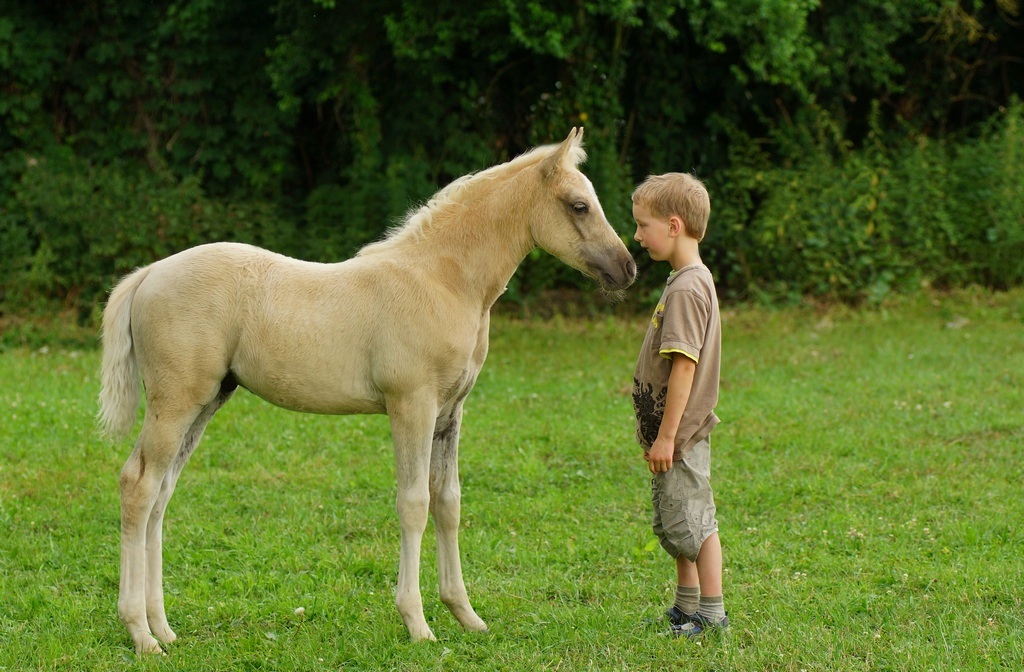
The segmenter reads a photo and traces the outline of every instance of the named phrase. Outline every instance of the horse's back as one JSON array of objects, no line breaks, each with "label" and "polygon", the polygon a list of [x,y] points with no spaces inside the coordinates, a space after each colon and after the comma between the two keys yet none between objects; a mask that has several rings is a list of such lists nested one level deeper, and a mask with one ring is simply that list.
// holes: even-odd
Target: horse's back
[{"label": "horse's back", "polygon": [[191,286],[201,284],[207,287],[216,287],[222,285],[235,286],[242,273],[251,273],[281,265],[305,263],[265,249],[244,243],[218,242],[200,245],[182,251],[151,264],[147,285],[149,291],[174,292],[187,291]]},{"label": "horse's back", "polygon": [[327,413],[382,412],[380,394],[372,382],[376,345],[383,335],[374,329],[374,316],[380,316],[379,294],[387,284],[384,273],[365,260],[355,259],[335,264],[306,262],[246,244],[214,243],[191,248],[154,263],[143,285],[138,290],[133,308],[133,334],[137,342],[143,373],[173,370],[218,381],[231,373],[240,385],[273,403],[291,409]]},{"label": "horse's back", "polygon": [[341,266],[302,261],[248,244],[223,242],[201,245],[185,250],[152,264],[147,277],[136,296],[136,302],[156,304],[152,308],[175,314],[176,318],[204,313],[215,322],[231,318],[241,311],[249,311],[263,307],[274,298],[273,293],[283,293],[287,299],[290,293],[312,294],[310,287],[325,284],[331,268]]}]

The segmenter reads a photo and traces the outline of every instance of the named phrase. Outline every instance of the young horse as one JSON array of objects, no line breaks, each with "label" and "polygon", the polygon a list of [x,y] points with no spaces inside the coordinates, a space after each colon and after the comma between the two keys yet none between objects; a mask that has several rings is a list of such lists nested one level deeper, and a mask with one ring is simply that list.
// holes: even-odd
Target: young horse
[{"label": "young horse", "polygon": [[540,147],[509,162],[456,180],[407,217],[405,224],[349,260],[334,264],[308,263],[242,244],[216,243],[192,248],[133,272],[115,287],[104,310],[101,421],[108,436],[125,436],[134,424],[141,376],[147,398],[141,434],[120,475],[122,543],[118,611],[139,652],[161,653],[160,644],[176,640],[165,615],[162,581],[162,520],[180,473],[212,417],[240,385],[275,405],[298,411],[329,414],[386,413],[390,419],[398,479],[397,504],[401,533],[396,606],[413,640],[434,639],[423,614],[419,583],[420,546],[429,511],[436,524],[440,598],[468,631],[487,629],[471,607],[462,577],[458,540],[460,505],[457,453],[463,404],[486,358],[490,309],[527,253],[538,245],[613,291],[632,283],[637,269],[628,251],[606,219],[592,185],[576,166],[585,159],[581,130],[574,129],[562,144]]}]

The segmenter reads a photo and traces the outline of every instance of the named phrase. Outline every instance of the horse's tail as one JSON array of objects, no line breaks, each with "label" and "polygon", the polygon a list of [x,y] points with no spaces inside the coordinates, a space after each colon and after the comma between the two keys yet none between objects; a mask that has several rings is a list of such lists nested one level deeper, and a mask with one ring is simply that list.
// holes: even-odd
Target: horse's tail
[{"label": "horse's tail", "polygon": [[134,424],[140,396],[139,378],[131,331],[131,308],[137,290],[149,272],[149,267],[144,267],[127,276],[118,283],[112,292],[103,313],[102,328],[102,359],[99,421],[102,433],[110,439],[122,438],[129,432]]}]

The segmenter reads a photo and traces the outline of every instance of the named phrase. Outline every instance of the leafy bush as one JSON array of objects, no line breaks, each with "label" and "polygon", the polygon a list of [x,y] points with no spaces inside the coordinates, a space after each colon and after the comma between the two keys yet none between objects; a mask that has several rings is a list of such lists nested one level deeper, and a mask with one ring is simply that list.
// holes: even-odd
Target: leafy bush
[{"label": "leafy bush", "polygon": [[287,251],[288,243],[297,239],[293,227],[282,220],[269,205],[261,203],[225,203],[204,197],[198,176],[177,180],[163,171],[152,171],[134,164],[94,165],[65,150],[27,159],[27,165],[0,220],[0,237],[13,254],[6,254],[0,269],[5,294],[2,298],[9,311],[55,300],[85,315],[102,300],[113,283],[128,271],[197,244],[219,240],[233,240],[261,244]]},{"label": "leafy bush", "polygon": [[[192,243],[216,239],[252,240],[296,256],[331,261],[346,257],[448,181],[514,156],[532,146],[560,140],[572,125],[586,125],[590,174],[612,223],[627,239],[632,227],[628,195],[634,183],[650,173],[685,170],[707,179],[715,207],[705,255],[727,297],[791,301],[812,294],[856,303],[926,282],[947,285],[978,282],[997,288],[1021,283],[1020,105],[1023,62],[1018,57],[1021,2],[760,0],[651,0],[643,2],[509,0],[497,3],[382,1],[121,0],[115,3],[0,2],[0,311],[56,300],[83,311],[100,300],[104,289],[122,271]],[[588,283],[546,255],[531,256],[509,290],[523,302]],[[640,254],[639,296],[658,293],[666,274]]]},{"label": "leafy bush", "polygon": [[952,152],[951,193],[956,195],[949,200],[952,215],[962,232],[962,251],[968,265],[967,280],[987,286],[1002,289],[1024,285],[1024,105],[1016,100],[1011,107],[993,119],[978,142],[956,147]]},{"label": "leafy bush", "polygon": [[1024,106],[1016,102],[992,121],[980,137],[940,142],[921,136],[908,142],[885,143],[873,132],[866,147],[856,150],[821,139],[809,146],[805,159],[793,166],[771,167],[768,153],[750,143],[730,168],[710,181],[714,208],[708,242],[710,265],[720,272],[723,289],[732,296],[779,301],[811,296],[856,303],[878,300],[893,291],[905,291],[926,284],[953,286],[976,283],[995,288],[1018,286],[1024,281],[1024,133]]}]

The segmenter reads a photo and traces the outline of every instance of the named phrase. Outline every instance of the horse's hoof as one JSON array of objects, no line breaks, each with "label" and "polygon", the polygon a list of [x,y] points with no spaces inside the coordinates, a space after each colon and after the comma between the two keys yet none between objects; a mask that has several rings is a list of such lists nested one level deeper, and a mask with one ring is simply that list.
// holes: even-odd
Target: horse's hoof
[{"label": "horse's hoof", "polygon": [[153,630],[153,634],[160,643],[167,644],[171,644],[177,640],[177,636],[169,627],[165,626],[162,628],[156,628]]},{"label": "horse's hoof", "polygon": [[423,632],[410,633],[411,641],[415,643],[422,642],[436,642],[437,639],[429,627]]},{"label": "horse's hoof", "polygon": [[165,656],[167,655],[163,650],[157,640],[151,636],[136,641],[136,654],[140,656],[147,655],[158,655]]}]

